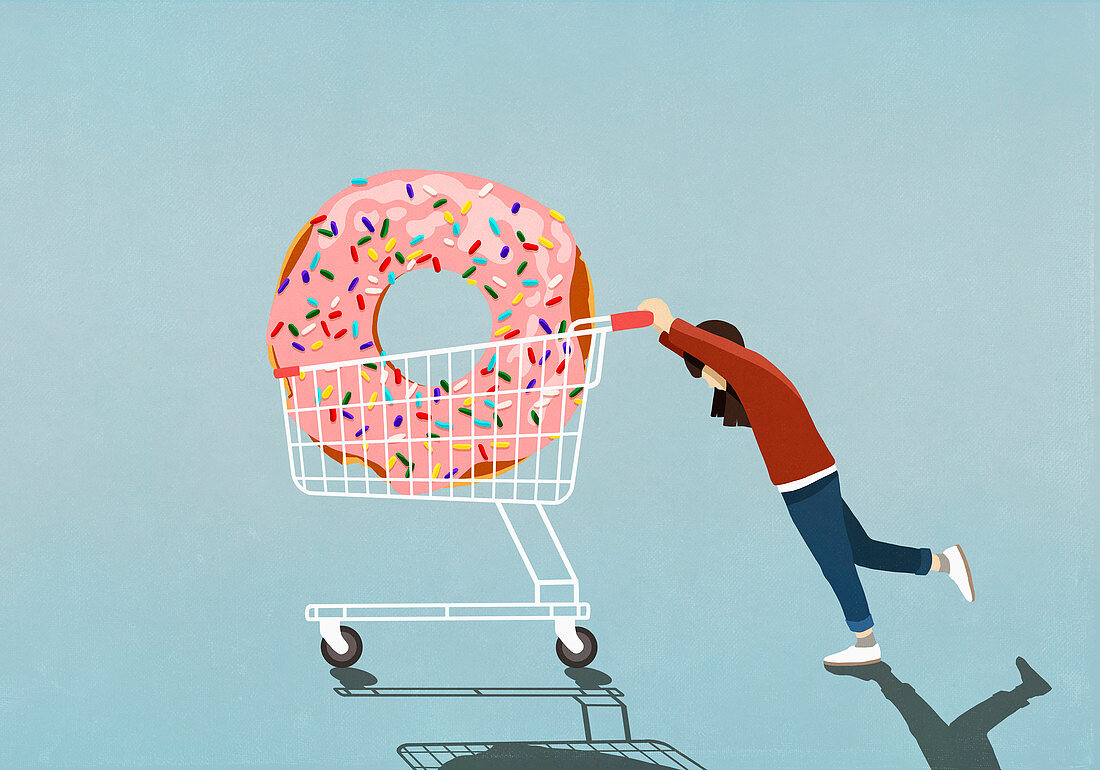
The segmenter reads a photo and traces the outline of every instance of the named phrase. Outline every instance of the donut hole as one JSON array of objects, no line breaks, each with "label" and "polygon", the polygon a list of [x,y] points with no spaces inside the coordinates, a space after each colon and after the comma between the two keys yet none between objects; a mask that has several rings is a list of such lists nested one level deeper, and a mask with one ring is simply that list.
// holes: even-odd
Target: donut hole
[{"label": "donut hole", "polygon": [[436,273],[430,270],[417,270],[401,276],[388,291],[379,307],[377,327],[379,343],[408,377],[419,383],[437,382],[441,379],[456,380],[470,371],[472,364],[470,356],[438,354],[430,357],[415,357],[402,362],[399,355],[411,352],[485,343],[492,327],[492,319],[485,296],[459,276],[450,272]]}]

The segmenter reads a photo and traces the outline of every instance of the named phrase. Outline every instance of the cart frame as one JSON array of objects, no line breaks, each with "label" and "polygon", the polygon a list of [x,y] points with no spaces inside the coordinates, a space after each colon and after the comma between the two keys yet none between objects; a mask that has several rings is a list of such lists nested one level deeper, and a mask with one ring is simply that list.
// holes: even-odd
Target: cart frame
[{"label": "cart frame", "polygon": [[[596,655],[596,641],[591,632],[576,623],[590,618],[590,604],[581,601],[577,576],[544,507],[568,500],[574,489],[587,397],[572,416],[577,426],[567,432],[565,415],[551,433],[558,442],[572,439],[572,457],[563,468],[567,450],[559,446],[556,466],[544,470],[535,452],[534,479],[521,478],[520,463],[509,473],[469,483],[464,494],[455,494],[457,484],[419,494],[396,494],[387,479],[371,478],[364,463],[364,479],[349,473],[349,462],[342,463],[342,475],[328,475],[322,454],[319,476],[306,472],[306,449],[321,453],[320,447],[292,418],[295,390],[281,380],[351,366],[388,363],[424,359],[430,368],[432,356],[447,356],[449,376],[453,357],[460,355],[474,361],[477,352],[541,344],[545,350],[550,341],[565,346],[583,336],[591,340],[583,387],[587,394],[602,381],[604,338],[611,331],[644,328],[652,323],[652,313],[636,311],[575,320],[560,334],[378,356],[341,362],[276,368],[274,374],[280,383],[291,475],[299,490],[311,495],[494,503],[531,580],[534,600],[523,602],[359,603],[309,604],[305,610],[306,620],[319,623],[323,656],[336,666],[351,666],[362,652],[361,640],[346,622],[552,621],[558,642],[558,656],[567,666],[586,667]],[[538,538],[548,540],[558,558],[547,570],[536,567],[512,519],[530,515],[538,513]],[[568,384],[542,388],[566,392]],[[412,396],[391,402],[408,406]],[[520,484],[531,497],[521,498]],[[478,494],[487,487],[489,494]]]}]

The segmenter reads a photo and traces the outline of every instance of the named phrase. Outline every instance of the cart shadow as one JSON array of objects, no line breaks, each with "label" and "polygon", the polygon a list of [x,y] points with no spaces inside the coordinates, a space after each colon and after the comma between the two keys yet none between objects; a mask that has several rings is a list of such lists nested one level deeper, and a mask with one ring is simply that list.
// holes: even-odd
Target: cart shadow
[{"label": "cart shadow", "polygon": [[[329,672],[340,684],[333,690],[342,697],[455,698],[540,698],[572,701],[581,706],[584,740],[557,742],[465,741],[460,744],[404,744],[397,751],[411,767],[446,768],[450,770],[622,770],[668,767],[703,768],[662,741],[632,739],[627,708],[622,691],[612,685],[612,677],[604,671],[589,667],[563,670],[572,686],[548,687],[378,687],[378,678],[369,672],[354,668],[334,668]],[[615,727],[618,738],[594,740],[591,713],[595,710],[610,710],[621,719],[621,728]],[[663,764],[669,757],[672,764]]]},{"label": "cart shadow", "polygon": [[866,666],[826,667],[830,673],[875,682],[884,696],[897,710],[904,720],[931,770],[949,770],[953,768],[965,768],[977,770],[997,770],[1000,766],[988,736],[991,730],[1028,703],[1029,699],[1043,695],[1050,691],[1050,685],[1030,667],[1022,657],[1017,657],[1016,662],[1022,683],[1010,690],[997,692],[948,723],[918,694],[913,686],[899,680],[888,665],[882,662]]}]

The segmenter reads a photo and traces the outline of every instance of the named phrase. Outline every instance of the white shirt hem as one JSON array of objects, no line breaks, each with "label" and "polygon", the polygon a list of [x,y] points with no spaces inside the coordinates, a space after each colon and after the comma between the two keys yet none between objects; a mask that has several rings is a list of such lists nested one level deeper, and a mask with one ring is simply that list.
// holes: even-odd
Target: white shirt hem
[{"label": "white shirt hem", "polygon": [[805,477],[794,481],[776,485],[777,490],[782,493],[793,491],[803,488],[837,471],[835,463],[834,465]]}]

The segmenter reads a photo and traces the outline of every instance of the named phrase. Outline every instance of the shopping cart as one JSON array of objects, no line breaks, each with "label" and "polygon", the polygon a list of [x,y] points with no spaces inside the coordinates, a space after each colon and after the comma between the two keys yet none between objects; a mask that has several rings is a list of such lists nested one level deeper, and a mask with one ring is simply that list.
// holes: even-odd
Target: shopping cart
[{"label": "shopping cart", "polygon": [[[605,338],[608,332],[646,327],[652,323],[652,313],[633,311],[577,320],[557,334],[398,354],[382,352],[372,357],[313,365],[275,368],[274,375],[279,380],[291,474],[295,484],[305,494],[410,500],[443,500],[494,504],[533,583],[533,602],[310,604],[305,611],[306,619],[319,624],[322,657],[334,667],[352,666],[362,654],[362,638],[346,623],[371,622],[480,621],[552,621],[555,627],[557,657],[569,667],[586,667],[597,655],[597,642],[592,632],[576,623],[590,618],[590,605],[580,600],[579,581],[544,508],[564,502],[573,492],[587,401],[585,396],[601,382]],[[299,402],[298,394],[319,390],[319,378],[336,376],[336,392],[351,395],[339,408],[346,415],[361,417],[376,406],[398,416],[419,410],[423,394],[389,397],[381,404],[365,396],[359,367],[400,372],[411,381],[429,383],[445,377],[448,382],[478,369],[479,362],[512,359],[525,354],[542,361],[553,347],[570,354],[578,345],[587,362],[573,354],[560,384],[525,388],[523,382],[495,382],[491,390],[456,393],[458,387],[434,393],[445,407],[470,399],[538,398],[536,405],[569,398],[579,402],[575,410],[557,409],[558,420],[540,420],[534,431],[493,427],[490,441],[478,441],[476,435],[448,435],[446,439],[432,439],[431,451],[438,451],[439,463],[406,464],[414,445],[425,441],[411,432],[386,429],[370,443],[381,442],[391,463],[382,476],[363,463],[350,462],[339,454],[363,443],[363,438],[344,431],[345,420],[339,420],[339,442],[325,438],[323,447],[312,435],[333,410],[312,400]],[[440,468],[455,468],[455,457],[464,451],[476,460],[475,451],[496,470],[483,480],[440,477]],[[540,449],[523,461],[496,463],[501,447],[533,440]],[[553,546],[548,564],[523,544],[530,531]],[[382,421],[386,427],[401,419],[389,417]]]}]

